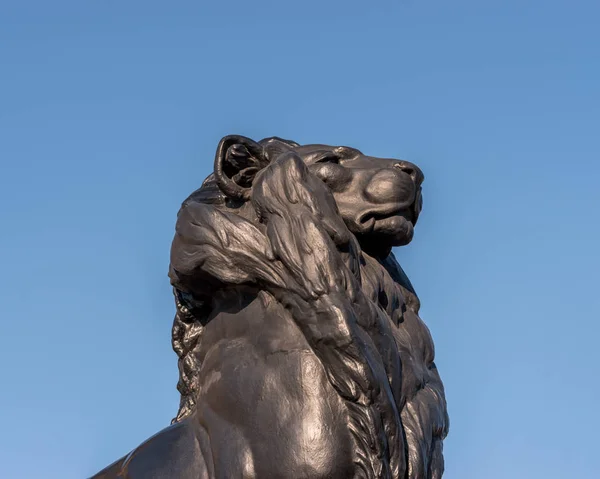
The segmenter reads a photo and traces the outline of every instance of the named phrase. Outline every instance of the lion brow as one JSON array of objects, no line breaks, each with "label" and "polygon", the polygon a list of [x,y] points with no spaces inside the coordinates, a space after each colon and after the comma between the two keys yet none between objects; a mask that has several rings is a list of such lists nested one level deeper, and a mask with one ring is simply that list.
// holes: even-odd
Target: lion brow
[{"label": "lion brow", "polygon": [[362,152],[357,149],[351,147],[343,146],[339,146],[334,149],[334,152],[340,156],[342,158],[351,158],[362,155]]}]

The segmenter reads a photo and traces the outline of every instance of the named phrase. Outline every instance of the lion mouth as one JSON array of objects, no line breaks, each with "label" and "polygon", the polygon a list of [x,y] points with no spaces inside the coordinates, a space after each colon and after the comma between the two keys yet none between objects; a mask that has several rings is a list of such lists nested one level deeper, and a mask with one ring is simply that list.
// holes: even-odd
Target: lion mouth
[{"label": "lion mouth", "polygon": [[412,206],[412,210],[411,210],[413,218],[412,221],[414,227],[416,224],[422,209],[423,202],[422,193],[422,189],[420,186],[417,190],[415,197],[415,200]]},{"label": "lion mouth", "polygon": [[366,233],[372,232],[377,222],[389,219],[395,217],[401,217],[412,224],[415,225],[417,215],[413,204],[406,206],[401,206],[395,205],[392,207],[381,210],[370,211],[366,213],[359,218],[359,223]]}]

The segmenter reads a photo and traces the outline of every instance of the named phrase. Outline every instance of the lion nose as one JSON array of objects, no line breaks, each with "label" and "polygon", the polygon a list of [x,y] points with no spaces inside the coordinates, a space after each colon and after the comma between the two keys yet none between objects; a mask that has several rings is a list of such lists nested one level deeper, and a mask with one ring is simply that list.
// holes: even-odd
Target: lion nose
[{"label": "lion nose", "polygon": [[413,180],[416,186],[420,186],[424,179],[424,175],[420,168],[414,164],[406,161],[399,161],[394,164],[394,166],[410,176]]}]

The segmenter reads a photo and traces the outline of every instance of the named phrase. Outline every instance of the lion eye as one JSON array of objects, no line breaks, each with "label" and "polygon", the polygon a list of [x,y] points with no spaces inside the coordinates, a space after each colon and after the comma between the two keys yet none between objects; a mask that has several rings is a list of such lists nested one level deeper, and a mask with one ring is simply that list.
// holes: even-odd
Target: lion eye
[{"label": "lion eye", "polygon": [[332,163],[339,164],[340,161],[339,156],[332,152],[323,155],[318,158],[315,162],[316,163]]}]

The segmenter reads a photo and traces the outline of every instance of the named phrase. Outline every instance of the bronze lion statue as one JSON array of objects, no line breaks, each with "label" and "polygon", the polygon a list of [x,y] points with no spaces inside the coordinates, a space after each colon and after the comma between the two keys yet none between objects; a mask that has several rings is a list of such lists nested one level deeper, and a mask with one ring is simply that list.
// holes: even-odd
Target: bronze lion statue
[{"label": "bronze lion statue", "polygon": [[366,156],[354,148],[301,144],[273,137],[256,142],[241,136],[226,136],[218,145],[213,172],[183,203],[178,215],[169,274],[175,293],[176,311],[171,340],[179,359],[180,409],[172,424],[93,478],[165,479],[236,478],[348,478],[441,479],[444,467],[442,443],[449,429],[444,389],[434,362],[434,345],[428,328],[419,317],[419,301],[413,287],[390,250],[410,242],[422,207],[421,186],[423,175],[418,167],[405,161]]}]

